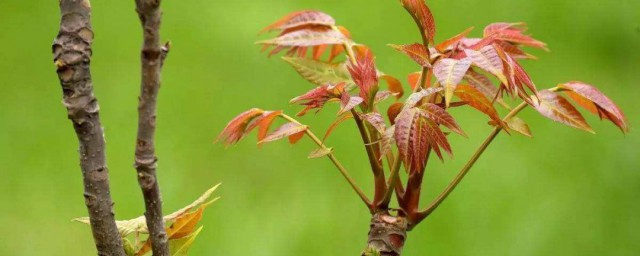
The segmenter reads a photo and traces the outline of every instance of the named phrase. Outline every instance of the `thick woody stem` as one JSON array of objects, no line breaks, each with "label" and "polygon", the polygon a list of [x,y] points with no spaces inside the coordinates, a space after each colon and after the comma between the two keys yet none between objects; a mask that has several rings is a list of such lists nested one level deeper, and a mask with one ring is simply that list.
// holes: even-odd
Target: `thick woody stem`
[{"label": "thick woody stem", "polygon": [[370,225],[370,230],[368,236],[368,243],[367,248],[363,251],[362,256],[372,256],[376,255],[383,256],[400,256],[407,237],[408,222],[404,217],[392,216],[387,212],[379,212],[373,215]]},{"label": "thick woody stem", "polygon": [[86,0],[60,0],[61,17],[60,30],[53,44],[53,53],[58,75],[63,92],[63,102],[68,112],[68,118],[72,121],[79,143],[80,164],[83,176],[85,204],[87,206],[93,235],[97,249],[98,255],[109,256],[117,255],[124,256],[122,241],[115,222],[112,199],[110,193],[108,170],[105,158],[105,144],[103,132],[99,116],[99,105],[93,94],[93,88],[90,71],[91,45],[93,38],[90,16],[91,12],[90,2]]},{"label": "thick woody stem", "polygon": [[168,239],[164,226],[162,211],[162,202],[156,173],[157,159],[155,152],[155,141],[157,97],[160,85],[160,74],[163,62],[168,50],[168,43],[165,48],[161,47],[159,31],[161,20],[160,0],[136,0],[136,10],[140,19],[143,31],[143,44],[141,54],[141,63],[142,78],[138,109],[139,116],[138,123],[138,130],[135,154],[135,167],[137,171],[138,181],[144,197],[145,205],[145,215],[152,245],[153,256],[169,256]]}]

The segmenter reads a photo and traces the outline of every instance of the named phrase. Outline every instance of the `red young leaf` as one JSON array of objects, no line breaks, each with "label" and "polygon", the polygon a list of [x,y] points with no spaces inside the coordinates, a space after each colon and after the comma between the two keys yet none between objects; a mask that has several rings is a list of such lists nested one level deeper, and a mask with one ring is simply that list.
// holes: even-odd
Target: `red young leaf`
[{"label": "red young leaf", "polygon": [[383,157],[392,150],[392,144],[395,143],[394,132],[395,134],[395,126],[392,126],[385,130],[385,131],[382,135],[380,141],[380,159],[377,160],[382,160]]},{"label": "red young leaf", "polygon": [[258,127],[258,141],[263,140],[266,135],[268,132],[268,130],[271,125],[275,119],[277,117],[281,115],[283,111],[265,111],[263,114],[253,120],[246,130],[249,132],[255,128]]},{"label": "red young leaf", "polygon": [[410,14],[420,29],[423,38],[428,42],[433,43],[436,31],[436,27],[435,23],[434,18],[430,10],[423,0],[400,0],[403,6]]},{"label": "red young leaf", "polygon": [[308,127],[304,125],[298,124],[300,123],[289,122],[276,129],[275,131],[268,135],[262,140],[257,143],[261,144],[266,142],[270,142],[282,139],[290,136],[294,136],[294,140],[292,143],[296,142],[296,136],[299,136],[299,133],[305,132]]},{"label": "red young leaf", "polygon": [[345,38],[343,34],[337,31],[333,30],[319,31],[306,29],[292,32],[273,39],[270,39],[257,42],[258,44],[271,45],[290,47],[293,46],[310,46],[323,45],[342,44],[349,40]]},{"label": "red young leaf", "polygon": [[394,95],[396,99],[398,99],[402,97],[404,93],[401,82],[397,79],[396,78],[389,75],[383,74],[379,74],[379,79],[385,80],[388,86],[389,91]]},{"label": "red young leaf", "polygon": [[376,93],[375,102],[376,104],[385,100],[391,96],[393,95],[390,91],[386,90],[381,90],[383,91],[379,91]]},{"label": "red young leaf", "polygon": [[361,114],[360,117],[363,120],[369,123],[373,127],[381,134],[385,134],[384,133],[386,129],[386,125],[384,119],[380,113],[375,112],[371,112],[366,114]]},{"label": "red young leaf", "polygon": [[396,121],[396,119],[398,115],[402,110],[404,107],[404,103],[398,102],[397,102],[388,107],[387,116],[391,124],[394,125]]},{"label": "red young leaf", "polygon": [[370,51],[366,51],[366,52],[361,58],[357,58],[357,62],[355,64],[351,64],[347,67],[350,73],[353,80],[360,89],[360,96],[364,101],[367,105],[371,103],[375,100],[375,95],[378,89],[378,80],[377,71],[375,66],[373,57]]},{"label": "red young leaf", "polygon": [[318,109],[318,111],[323,107],[326,102],[332,99],[338,99],[340,96],[339,90],[340,90],[342,86],[330,89],[328,84],[323,86],[320,86],[313,89],[303,95],[293,98],[289,103],[298,103],[306,107],[296,115],[298,116],[302,116],[306,114],[309,110],[314,109]]},{"label": "red young leaf", "polygon": [[493,120],[500,123],[501,119],[493,105],[491,101],[482,93],[473,87],[468,85],[459,85],[456,90],[455,95],[462,100],[472,107],[486,114]]},{"label": "red young leaf", "polygon": [[319,11],[308,10],[304,11],[300,11],[291,13],[282,18],[270,25],[264,28],[261,33],[269,31],[278,30],[285,30],[294,28],[299,27],[311,25],[320,25],[329,27],[335,25],[335,21],[332,17],[325,13]]},{"label": "red young leaf", "polygon": [[[285,33],[276,38],[259,41],[256,43],[264,45],[262,51],[266,50],[273,45],[274,49],[269,52],[269,56],[276,54],[286,49],[290,50],[285,54],[288,56],[294,56],[303,57],[306,55],[308,47],[314,47],[328,45],[339,46],[349,41],[342,33],[333,29],[322,27],[317,27],[313,28],[306,28]],[[332,52],[330,60],[334,57]]]},{"label": "red young leaf", "polygon": [[416,172],[422,172],[424,169],[428,150],[432,148],[441,159],[443,158],[439,148],[442,148],[451,155],[451,149],[446,137],[439,128],[436,123],[428,118],[429,114],[424,110],[417,108],[409,108],[403,110],[398,116],[396,120],[394,135],[399,151],[401,158],[411,173]]},{"label": "red young leaf", "polygon": [[503,83],[508,92],[513,96],[519,96],[524,100],[529,103],[530,99],[525,89],[524,84],[531,91],[535,94],[537,94],[537,90],[531,79],[518,62],[509,55],[504,52],[500,47],[494,47],[502,60],[505,66],[505,76],[507,80],[506,84],[503,80]]},{"label": "red young leaf", "polygon": [[341,123],[353,117],[351,113],[345,113],[345,114],[339,117],[333,122],[332,123],[327,130],[322,140],[324,142],[335,129]]},{"label": "red young leaf", "polygon": [[457,35],[444,41],[441,43],[435,46],[435,49],[439,51],[439,52],[443,52],[447,50],[450,47],[461,41],[464,38],[475,28],[471,27]]},{"label": "red young leaf", "polygon": [[403,45],[399,45],[389,44],[389,46],[405,54],[414,61],[420,65],[424,67],[432,67],[429,58],[429,54],[423,44],[414,43],[414,44]]},{"label": "red young leaf", "polygon": [[432,88],[423,89],[410,95],[405,102],[404,106],[405,110],[407,108],[411,108],[415,106],[424,98],[435,93],[442,91],[444,89],[441,87],[430,87]]},{"label": "red young leaf", "polygon": [[338,113],[338,115],[340,115],[346,112],[348,112],[352,109],[364,101],[363,100],[362,98],[357,96],[351,96],[347,93],[343,93],[341,98],[340,105],[340,109]]},{"label": "red young leaf", "polygon": [[304,137],[305,133],[305,131],[300,131],[300,132],[293,134],[288,137],[290,144],[295,144]]},{"label": "red young leaf", "polygon": [[501,48],[504,52],[508,54],[515,59],[536,59],[536,57],[530,54],[525,52],[516,45],[507,42],[496,40],[493,44]]},{"label": "red young leaf", "polygon": [[421,77],[421,72],[415,72],[408,75],[407,80],[409,84],[413,91],[417,87]]},{"label": "red young leaf", "polygon": [[490,73],[494,75],[503,83],[507,83],[506,77],[504,75],[504,69],[503,62],[493,45],[487,45],[478,51],[467,49],[464,50],[467,56],[471,58],[473,62],[473,64]]},{"label": "red young leaf", "polygon": [[440,107],[435,104],[430,103],[426,103],[422,108],[425,112],[429,118],[438,124],[442,125],[448,128],[452,131],[466,137],[466,134],[462,130],[453,117],[444,109]]},{"label": "red young leaf", "polygon": [[247,131],[247,127],[252,120],[257,117],[263,114],[264,112],[263,110],[254,108],[240,114],[230,121],[227,125],[219,135],[216,141],[222,140],[224,144],[231,145],[236,143],[246,135]]},{"label": "red young leaf", "polygon": [[580,82],[573,82],[561,84],[558,87],[566,92],[569,97],[576,101],[580,105],[591,112],[597,114],[601,117],[611,121],[623,131],[621,132],[629,132],[629,125],[623,112],[619,109],[617,105],[599,90],[593,86]]},{"label": "red young leaf", "polygon": [[522,23],[495,23],[489,25],[485,28],[484,35],[485,37],[494,36],[498,40],[532,47],[536,48],[547,49],[546,44],[531,37],[522,33],[526,30],[526,24]]},{"label": "red young leaf", "polygon": [[510,29],[518,31],[526,31],[525,24],[526,23],[520,22],[514,23],[498,22],[497,23],[493,23],[486,26],[484,30],[484,36],[487,37],[495,33],[506,29]]},{"label": "red young leaf", "polygon": [[445,150],[449,156],[453,155],[451,147],[445,135],[440,129],[436,123],[430,120],[427,120],[427,127],[426,131],[428,132],[429,143],[432,150],[434,150],[441,161],[444,161],[442,154],[440,150],[441,148]]},{"label": "red young leaf", "polygon": [[470,85],[479,91],[487,98],[491,100],[495,100],[496,101],[503,106],[508,109],[510,109],[510,106],[504,102],[504,100],[498,94],[498,89],[491,81],[488,77],[483,74],[479,73],[472,69],[470,69],[465,76],[465,80],[469,82]]},{"label": "red young leaf", "polygon": [[542,115],[550,119],[567,125],[593,133],[593,131],[584,118],[566,99],[559,95],[548,90],[543,90],[538,93],[538,102],[534,101],[534,108]]},{"label": "red young leaf", "polygon": [[459,60],[448,58],[442,59],[435,64],[433,70],[434,74],[440,83],[445,89],[445,101],[447,108],[449,104],[457,85],[459,84],[462,79],[472,63],[471,59],[467,58]]}]

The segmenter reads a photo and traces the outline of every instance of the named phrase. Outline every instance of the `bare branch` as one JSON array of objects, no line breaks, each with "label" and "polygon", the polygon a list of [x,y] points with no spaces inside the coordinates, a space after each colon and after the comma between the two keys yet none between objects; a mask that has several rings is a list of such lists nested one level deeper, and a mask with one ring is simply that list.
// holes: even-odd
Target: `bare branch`
[{"label": "bare branch", "polygon": [[113,209],[113,205],[110,193],[108,171],[105,158],[105,145],[103,131],[99,116],[99,105],[93,94],[93,88],[90,71],[91,45],[93,38],[93,33],[90,20],[91,12],[90,2],[86,0],[60,0],[61,17],[60,30],[53,44],[53,53],[58,75],[63,91],[63,102],[68,112],[68,118],[72,121],[79,143],[80,163],[83,175],[85,203],[87,207],[98,255],[125,255],[122,245],[122,241],[117,229]]},{"label": "bare branch", "polygon": [[157,160],[155,153],[155,134],[157,97],[160,85],[160,74],[164,59],[168,53],[169,45],[161,46],[159,32],[161,20],[160,0],[136,0],[136,9],[142,25],[144,41],[141,52],[141,89],[138,108],[139,115],[138,124],[138,130],[135,154],[135,165],[138,177],[138,181],[144,197],[145,205],[145,215],[152,245],[153,256],[169,256],[168,239],[164,226],[162,211],[162,202],[156,174]]}]

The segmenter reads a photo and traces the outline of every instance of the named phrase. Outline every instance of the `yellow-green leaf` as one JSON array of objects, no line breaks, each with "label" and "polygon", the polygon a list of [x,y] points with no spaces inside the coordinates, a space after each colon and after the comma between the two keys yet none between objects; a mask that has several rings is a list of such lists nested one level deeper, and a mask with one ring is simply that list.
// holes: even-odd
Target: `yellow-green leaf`
[{"label": "yellow-green leaf", "polygon": [[189,235],[179,239],[169,241],[170,253],[171,256],[186,256],[193,243],[198,235],[201,231],[203,227],[199,227],[198,229]]}]

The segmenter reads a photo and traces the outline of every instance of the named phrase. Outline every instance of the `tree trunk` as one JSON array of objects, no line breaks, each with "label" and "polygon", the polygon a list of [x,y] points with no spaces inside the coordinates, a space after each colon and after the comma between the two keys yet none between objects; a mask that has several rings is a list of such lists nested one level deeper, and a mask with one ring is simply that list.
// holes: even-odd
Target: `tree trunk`
[{"label": "tree trunk", "polygon": [[370,229],[368,236],[368,246],[362,254],[362,256],[372,256],[376,255],[383,256],[400,256],[407,237],[408,222],[406,218],[398,216],[393,216],[386,212],[379,212],[374,214],[371,220]]},{"label": "tree trunk", "polygon": [[59,0],[61,15],[60,31],[53,44],[54,60],[63,93],[63,102],[68,112],[68,118],[72,121],[79,143],[80,164],[83,177],[85,203],[88,209],[91,227],[98,254],[102,256],[125,256],[120,235],[117,228],[112,207],[113,203],[110,195],[109,174],[105,158],[105,143],[99,115],[99,106],[97,100],[94,96],[90,70],[90,64],[92,52],[91,45],[93,38],[93,33],[91,25],[91,8],[88,0]]}]

